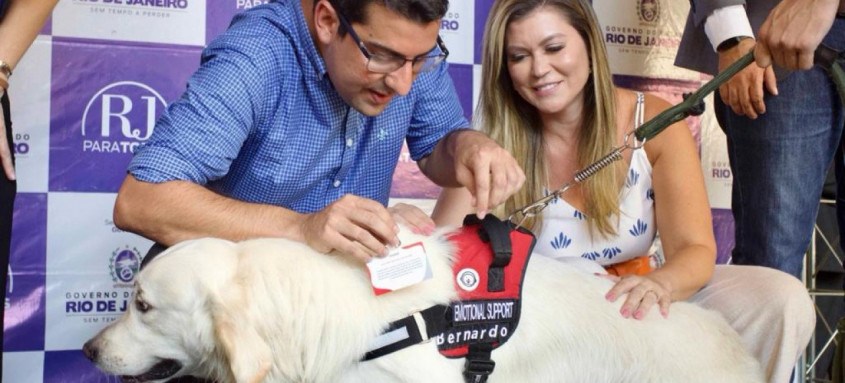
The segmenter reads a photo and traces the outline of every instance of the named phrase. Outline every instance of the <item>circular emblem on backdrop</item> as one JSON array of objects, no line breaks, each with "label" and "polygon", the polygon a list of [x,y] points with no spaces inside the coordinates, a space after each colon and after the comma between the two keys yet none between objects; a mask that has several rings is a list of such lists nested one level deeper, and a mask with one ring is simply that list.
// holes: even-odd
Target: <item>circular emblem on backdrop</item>
[{"label": "circular emblem on backdrop", "polygon": [[641,21],[650,23],[654,23],[658,21],[660,13],[660,5],[659,0],[638,0],[637,5],[638,15]]},{"label": "circular emblem on backdrop", "polygon": [[124,249],[117,249],[111,256],[109,268],[114,282],[123,283],[131,283],[137,274],[140,266],[140,254],[137,249],[133,248],[132,249],[126,248]]},{"label": "circular emblem on backdrop", "polygon": [[478,272],[470,268],[466,268],[459,271],[456,276],[457,283],[463,290],[468,291],[472,291],[476,289],[479,283],[479,277]]}]

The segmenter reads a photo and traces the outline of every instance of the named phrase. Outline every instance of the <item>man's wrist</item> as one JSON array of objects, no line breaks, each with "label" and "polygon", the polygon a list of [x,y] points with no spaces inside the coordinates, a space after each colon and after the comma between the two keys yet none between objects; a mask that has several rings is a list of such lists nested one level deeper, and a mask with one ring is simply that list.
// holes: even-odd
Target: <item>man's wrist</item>
[{"label": "man's wrist", "polygon": [[721,53],[733,48],[739,45],[742,41],[748,39],[752,38],[748,36],[734,36],[723,41],[719,44],[717,48],[717,52]]},{"label": "man's wrist", "polygon": [[422,172],[432,181],[439,186],[446,187],[455,187],[460,186],[457,182],[455,176],[455,162],[462,145],[461,142],[467,134],[484,134],[467,127],[457,128],[447,133],[439,139],[434,149],[427,155],[417,161],[417,164]]}]

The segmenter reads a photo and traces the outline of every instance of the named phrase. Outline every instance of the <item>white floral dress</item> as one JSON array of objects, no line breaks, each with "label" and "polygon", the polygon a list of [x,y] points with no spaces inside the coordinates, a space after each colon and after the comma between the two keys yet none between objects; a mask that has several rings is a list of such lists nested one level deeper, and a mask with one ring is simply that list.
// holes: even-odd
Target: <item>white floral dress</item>
[{"label": "white floral dress", "polygon": [[[655,241],[656,232],[654,210],[654,194],[652,186],[652,168],[644,150],[640,149],[633,152],[625,183],[620,195],[620,215],[616,229],[617,235],[606,239],[597,233],[591,238],[584,213],[574,208],[564,200],[555,198],[543,212],[543,227],[537,235],[536,253],[563,261],[574,263],[576,267],[584,268],[592,272],[601,272],[605,266],[623,262],[640,256],[653,254],[652,246]],[[642,119],[643,97],[638,93],[637,112],[635,116],[635,126],[640,126]],[[660,266],[656,258],[652,263]]]}]

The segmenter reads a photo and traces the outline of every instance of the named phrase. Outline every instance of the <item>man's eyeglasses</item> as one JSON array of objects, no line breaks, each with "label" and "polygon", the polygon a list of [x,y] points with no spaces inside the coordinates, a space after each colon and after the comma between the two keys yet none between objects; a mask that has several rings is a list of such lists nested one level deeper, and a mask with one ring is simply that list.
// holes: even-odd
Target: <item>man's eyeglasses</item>
[{"label": "man's eyeglasses", "polygon": [[386,74],[393,72],[404,66],[406,62],[410,61],[412,65],[412,69],[414,73],[429,71],[433,69],[448,57],[449,52],[439,35],[437,38],[437,45],[441,53],[432,55],[420,56],[409,59],[395,54],[379,53],[373,53],[368,50],[363,42],[359,37],[343,14],[336,7],[335,9],[341,24],[349,33],[362,53],[367,59],[367,69],[372,72]]}]

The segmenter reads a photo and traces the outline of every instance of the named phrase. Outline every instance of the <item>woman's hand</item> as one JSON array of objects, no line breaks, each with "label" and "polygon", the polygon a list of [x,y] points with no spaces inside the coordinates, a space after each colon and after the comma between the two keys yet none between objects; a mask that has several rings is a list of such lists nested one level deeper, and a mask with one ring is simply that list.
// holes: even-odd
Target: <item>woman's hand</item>
[{"label": "woman's hand", "polygon": [[395,222],[399,224],[403,224],[416,234],[429,235],[434,231],[435,227],[434,221],[420,209],[413,205],[403,203],[399,203],[388,208]]},{"label": "woman's hand", "polygon": [[597,274],[601,277],[608,279],[616,283],[605,296],[607,300],[614,302],[620,297],[627,294],[627,297],[619,312],[626,318],[632,317],[636,319],[643,319],[654,304],[658,304],[661,315],[667,318],[671,301],[671,289],[664,286],[648,276],[642,276],[632,275],[621,277],[611,275]]}]

